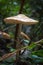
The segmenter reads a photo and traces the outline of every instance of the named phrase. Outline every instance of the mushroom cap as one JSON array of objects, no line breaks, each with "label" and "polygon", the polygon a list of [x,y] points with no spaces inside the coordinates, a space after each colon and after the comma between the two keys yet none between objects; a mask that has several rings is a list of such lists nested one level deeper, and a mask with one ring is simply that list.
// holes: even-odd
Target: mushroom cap
[{"label": "mushroom cap", "polygon": [[0,35],[4,36],[3,37],[3,38],[8,39],[10,39],[10,35],[4,32],[0,32]]},{"label": "mushroom cap", "polygon": [[26,34],[22,32],[20,33],[22,37],[28,40],[30,40],[30,37]]},{"label": "mushroom cap", "polygon": [[28,17],[23,14],[18,14],[20,15],[9,17],[4,19],[5,22],[11,24],[20,24],[31,25],[38,23],[39,22]]}]

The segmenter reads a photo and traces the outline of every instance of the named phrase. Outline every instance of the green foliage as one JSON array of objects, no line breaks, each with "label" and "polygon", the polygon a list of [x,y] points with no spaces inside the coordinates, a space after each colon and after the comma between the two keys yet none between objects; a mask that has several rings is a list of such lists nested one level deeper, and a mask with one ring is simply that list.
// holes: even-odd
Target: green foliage
[{"label": "green foliage", "polygon": [[40,57],[43,57],[43,50],[36,50],[38,51],[34,51],[31,53]]},{"label": "green foliage", "polygon": [[31,50],[36,47],[36,45],[33,41],[33,44],[32,42],[28,48],[28,49],[32,49]]}]

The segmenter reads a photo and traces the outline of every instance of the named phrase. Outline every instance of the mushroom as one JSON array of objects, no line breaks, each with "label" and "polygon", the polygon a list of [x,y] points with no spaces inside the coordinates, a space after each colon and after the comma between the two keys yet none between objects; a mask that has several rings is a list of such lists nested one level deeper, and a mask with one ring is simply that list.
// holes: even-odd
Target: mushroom
[{"label": "mushroom", "polygon": [[[17,49],[21,48],[19,44],[20,43],[19,39],[20,33],[22,34],[24,33],[21,33],[22,24],[23,25],[33,25],[39,22],[36,20],[34,20],[28,17],[23,14],[18,14],[20,15],[9,17],[4,19],[5,22],[9,24],[18,24],[17,27],[15,35],[15,40],[17,40],[16,49]],[[16,53],[16,59],[19,59],[19,53],[20,52]]]},{"label": "mushroom", "polygon": [[0,35],[4,36],[3,37],[3,38],[8,39],[10,39],[10,35],[4,32],[1,32],[0,30]]},{"label": "mushroom", "polygon": [[30,37],[28,36],[23,32],[21,32],[20,35],[25,39],[30,40]]},{"label": "mushroom", "polygon": [[[20,15],[9,17],[4,19],[5,22],[9,24],[19,24],[19,26],[16,33],[17,33],[16,37],[18,37],[20,36],[20,33],[25,39],[27,37],[29,39],[27,36],[28,35],[26,35],[22,32],[21,31],[21,29],[22,25],[21,27],[22,24],[27,25],[33,25],[37,23],[38,23],[38,21],[30,18],[23,14],[18,14]],[[16,39],[17,39],[18,38],[16,38]]]},{"label": "mushroom", "polygon": [[20,15],[9,17],[4,19],[5,22],[6,20],[6,23],[11,24],[21,24],[28,25],[32,25],[38,23],[38,21],[34,20],[30,18],[29,18],[23,14],[18,14]]}]

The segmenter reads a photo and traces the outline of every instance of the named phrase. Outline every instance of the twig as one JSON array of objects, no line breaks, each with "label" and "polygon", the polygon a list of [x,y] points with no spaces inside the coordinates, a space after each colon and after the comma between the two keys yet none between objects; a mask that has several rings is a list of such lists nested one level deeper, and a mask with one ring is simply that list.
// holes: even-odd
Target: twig
[{"label": "twig", "polygon": [[27,47],[24,47],[15,51],[15,52],[10,53],[3,55],[0,59],[0,61],[2,61],[10,57],[19,51],[20,51],[27,48],[29,46],[25,46]]},{"label": "twig", "polygon": [[[6,54],[0,58],[0,61],[2,61],[10,57],[19,51],[20,51],[29,47],[30,46],[26,46],[22,48],[15,51],[11,53]],[[35,44],[43,41],[43,39],[37,42],[35,42]]]},{"label": "twig", "polygon": [[43,41],[43,39],[40,40],[36,42],[35,43],[35,44],[40,43]]}]

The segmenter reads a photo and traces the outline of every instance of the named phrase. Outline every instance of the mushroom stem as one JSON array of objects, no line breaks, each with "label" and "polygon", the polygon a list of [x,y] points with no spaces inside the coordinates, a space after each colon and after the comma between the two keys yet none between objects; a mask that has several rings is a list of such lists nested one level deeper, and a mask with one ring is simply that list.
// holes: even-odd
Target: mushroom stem
[{"label": "mushroom stem", "polygon": [[[22,24],[20,25],[21,24],[17,24],[16,27],[15,37],[15,41],[16,39],[19,43],[19,38],[21,30]],[[25,0],[22,0],[21,3],[19,14],[23,13],[22,12]],[[16,49],[19,49],[20,46],[18,45],[20,44],[15,42],[15,45]],[[20,59],[19,58],[19,51],[16,55],[16,60]]]},{"label": "mushroom stem", "polygon": [[[23,24],[19,25],[21,24],[17,24],[16,27],[15,37],[15,41],[17,36],[18,36],[18,31],[19,27],[23,26],[21,25]],[[21,6],[20,7],[19,14],[23,13],[22,12],[25,0],[21,0]],[[16,44],[14,44],[15,46],[16,49]]]},{"label": "mushroom stem", "polygon": [[[16,45],[16,49],[19,49],[20,47],[19,43],[20,45],[20,43],[19,39],[22,26],[20,25],[19,25],[17,30],[16,28],[16,35],[15,40],[17,40],[17,43],[15,43]],[[18,53],[16,55],[16,60],[19,60],[19,50]]]}]

